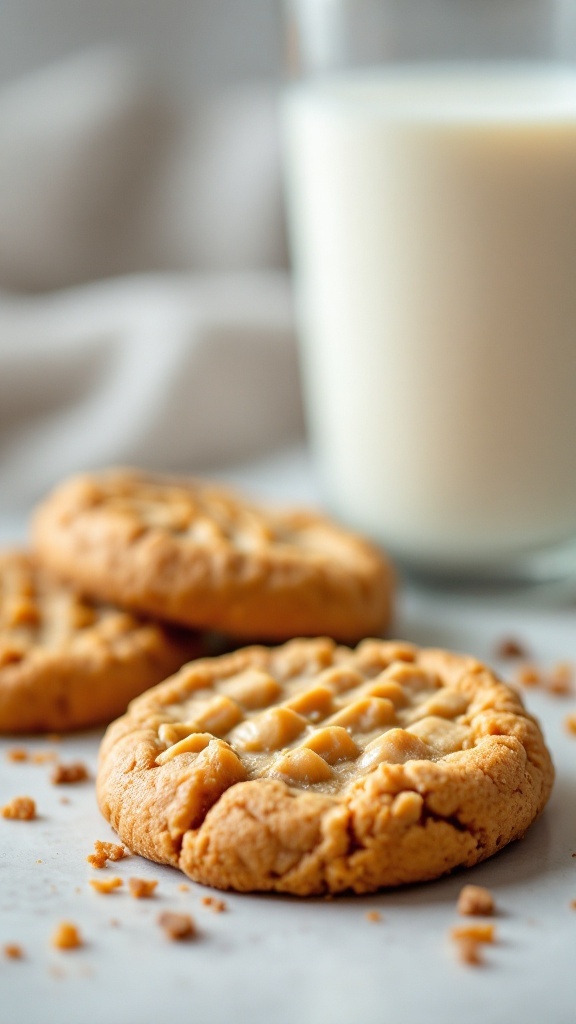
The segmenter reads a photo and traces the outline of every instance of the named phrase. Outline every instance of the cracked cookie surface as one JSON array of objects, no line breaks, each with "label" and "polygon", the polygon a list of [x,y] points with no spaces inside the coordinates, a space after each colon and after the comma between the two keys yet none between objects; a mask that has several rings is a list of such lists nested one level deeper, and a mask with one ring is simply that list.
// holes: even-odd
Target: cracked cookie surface
[{"label": "cracked cookie surface", "polygon": [[521,836],[543,808],[550,793],[554,771],[538,725],[524,709],[521,698],[474,658],[392,642],[365,639],[354,651],[326,639],[295,640],[277,648],[250,647],[219,658],[198,660],[133,702],[125,715],[110,726],[102,742],[97,788],[100,809],[132,851],[179,868],[197,882],[243,891],[272,890],[300,895],[351,890],[358,892],[434,878],[461,866],[472,866]]},{"label": "cracked cookie surface", "polygon": [[0,552],[0,732],[16,733],[69,730],[109,722],[123,712],[131,699],[160,681],[202,650],[199,638],[159,627],[117,609],[84,599],[39,566],[33,557],[22,551],[9,550]]},{"label": "cracked cookie surface", "polygon": [[222,631],[236,637],[280,641],[294,636],[327,634],[345,642],[355,642],[366,635],[379,634],[389,625],[393,574],[384,556],[373,545],[311,512],[275,510],[252,504],[218,486],[193,480],[184,481],[119,470],[76,478],[60,486],[38,510],[33,526],[33,542],[42,562],[88,594],[161,619],[193,627]]}]

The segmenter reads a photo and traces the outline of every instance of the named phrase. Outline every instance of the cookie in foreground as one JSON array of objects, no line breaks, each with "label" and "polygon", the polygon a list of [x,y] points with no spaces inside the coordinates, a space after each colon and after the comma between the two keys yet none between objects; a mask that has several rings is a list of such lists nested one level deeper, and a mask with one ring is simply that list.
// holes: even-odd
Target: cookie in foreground
[{"label": "cookie in foreground", "polygon": [[272,890],[302,895],[351,890],[359,893],[433,878],[483,860],[522,835],[544,807],[553,785],[553,766],[537,723],[524,709],[521,698],[474,658],[399,643],[365,639],[354,651],[324,639],[300,639],[276,648],[250,647],[219,658],[198,660],[133,702],[125,715],[109,727],[102,743],[97,783],[99,807],[123,840],[137,854],[181,868],[192,880],[220,888],[244,891]]},{"label": "cookie in foreground", "polygon": [[392,588],[392,569],[383,555],[368,542],[309,511],[279,511],[251,503],[219,486],[199,481],[147,476],[134,471],[113,470],[71,479],[59,487],[38,509],[33,524],[33,543],[43,563],[89,595],[168,621],[251,639],[278,641],[301,635],[330,635],[344,642],[355,642],[366,635],[381,634],[390,621]]},{"label": "cookie in foreground", "polygon": [[84,599],[39,566],[33,557],[24,551],[8,550],[0,552],[0,732],[15,733],[71,730],[109,722],[123,712],[132,698],[161,680],[202,651],[199,638],[152,624],[117,609]]}]

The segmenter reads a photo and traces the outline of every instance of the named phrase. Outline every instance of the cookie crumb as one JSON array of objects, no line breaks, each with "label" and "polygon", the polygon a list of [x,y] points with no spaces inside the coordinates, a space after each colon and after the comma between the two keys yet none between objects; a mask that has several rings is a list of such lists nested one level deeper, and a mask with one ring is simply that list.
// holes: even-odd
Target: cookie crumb
[{"label": "cookie crumb", "polygon": [[[571,714],[566,717],[565,721],[565,725],[568,732],[573,735],[576,735],[576,714]],[[576,856],[574,853],[573,856]]]},{"label": "cookie crumb", "polygon": [[123,846],[109,842],[105,842],[97,840],[94,843],[94,853],[87,856],[86,860],[95,868],[104,868],[107,861],[117,862],[129,855]]},{"label": "cookie crumb", "polygon": [[571,695],[573,691],[574,669],[572,665],[568,662],[559,662],[553,666],[545,682],[547,691],[558,696],[567,696]]},{"label": "cookie crumb", "polygon": [[462,963],[473,966],[481,966],[484,962],[481,948],[485,944],[495,942],[495,929],[493,924],[476,924],[472,925],[454,927],[449,935],[456,944],[458,958]]},{"label": "cookie crumb", "polygon": [[541,671],[533,663],[527,663],[520,666],[516,674],[516,681],[522,686],[529,688],[542,686],[543,678]]},{"label": "cookie crumb", "polygon": [[54,947],[61,950],[67,950],[79,948],[84,944],[77,926],[67,920],[59,923],[52,935],[51,942]]},{"label": "cookie crumb", "polygon": [[365,916],[367,921],[374,923],[380,922],[382,920],[382,916],[379,911],[374,910],[366,912]]},{"label": "cookie crumb", "polygon": [[215,913],[221,913],[227,910],[227,905],[224,900],[210,896],[202,897],[202,904],[211,909]]},{"label": "cookie crumb", "polygon": [[132,877],[128,879],[128,885],[131,896],[137,899],[148,898],[152,897],[157,886],[157,880],[152,880]]},{"label": "cookie crumb", "polygon": [[178,885],[178,890],[184,892],[189,892],[190,890],[190,886],[185,883],[182,883]]},{"label": "cookie crumb", "polygon": [[476,966],[480,966],[484,964],[484,959],[481,952],[482,944],[475,939],[470,937],[461,937],[456,940],[456,947],[459,960],[466,965]]},{"label": "cookie crumb", "polygon": [[465,915],[482,915],[489,916],[493,914],[495,910],[495,906],[494,899],[491,892],[486,888],[475,885],[465,885],[460,892],[457,904],[457,909],[460,914]]},{"label": "cookie crumb", "polygon": [[457,926],[452,929],[451,936],[454,940],[458,941],[462,939],[471,939],[479,943],[495,943],[495,925],[487,923],[479,923],[462,926]]},{"label": "cookie crumb", "polygon": [[3,948],[4,955],[9,959],[22,959],[24,956],[24,952],[21,946],[17,944],[6,944]]},{"label": "cookie crumb", "polygon": [[72,784],[85,781],[89,778],[89,774],[85,765],[81,762],[73,762],[69,764],[58,763],[50,777],[50,781],[55,785],[66,784]]},{"label": "cookie crumb", "polygon": [[33,820],[36,816],[36,805],[34,800],[27,796],[18,796],[1,808],[0,812],[4,818],[14,820]]},{"label": "cookie crumb", "polygon": [[105,894],[109,894],[123,885],[123,880],[117,876],[111,878],[101,879],[90,879],[89,883],[98,893]]},{"label": "cookie crumb", "polygon": [[501,640],[497,646],[495,652],[495,656],[501,660],[521,658],[527,660],[529,656],[527,649],[520,641],[513,637],[506,637]]},{"label": "cookie crumb", "polygon": [[574,665],[566,661],[556,662],[549,670],[540,669],[535,663],[526,663],[518,667],[516,675],[516,683],[525,687],[536,687],[541,688],[551,695],[556,696],[571,696],[574,691]]},{"label": "cookie crumb", "polygon": [[17,748],[13,748],[7,751],[6,757],[9,761],[16,762],[24,762],[29,759],[29,755],[27,750],[18,746]]},{"label": "cookie crumb", "polygon": [[171,912],[167,911],[159,915],[158,919],[158,923],[163,929],[167,937],[174,941],[179,941],[194,937],[196,934],[196,928],[193,920],[190,915]]},{"label": "cookie crumb", "polygon": [[53,762],[57,759],[56,753],[52,751],[42,751],[36,752],[31,756],[32,763],[37,764],[43,764]]}]

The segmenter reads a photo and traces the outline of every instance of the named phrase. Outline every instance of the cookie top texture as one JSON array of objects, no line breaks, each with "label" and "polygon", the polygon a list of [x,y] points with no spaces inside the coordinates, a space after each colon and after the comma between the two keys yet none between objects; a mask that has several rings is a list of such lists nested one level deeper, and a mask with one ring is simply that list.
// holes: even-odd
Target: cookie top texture
[{"label": "cookie top texture", "polygon": [[520,696],[473,658],[391,642],[364,640],[354,651],[324,639],[295,640],[277,648],[250,647],[219,658],[198,660],[133,702],[126,715],[109,727],[102,745],[97,787],[100,809],[130,848],[152,859],[179,867],[194,880],[224,889],[281,891],[299,895],[350,890],[364,893],[382,887],[426,880],[483,860],[523,834],[544,807],[552,786],[553,768],[539,728],[523,706]]},{"label": "cookie top texture", "polygon": [[14,733],[67,730],[110,721],[122,713],[132,698],[160,681],[202,650],[199,638],[152,624],[111,606],[99,604],[81,596],[39,565],[33,556],[23,550],[0,551],[0,731]]},{"label": "cookie top texture", "polygon": [[314,513],[299,510],[281,511],[254,504],[218,486],[200,481],[148,476],[134,471],[114,470],[75,478],[58,487],[37,510],[32,527],[33,544],[41,562],[87,594],[165,620],[192,627],[222,631],[236,637],[277,642],[297,636],[327,635],[352,644],[368,635],[381,635],[390,621],[394,573],[384,555],[370,543]]}]

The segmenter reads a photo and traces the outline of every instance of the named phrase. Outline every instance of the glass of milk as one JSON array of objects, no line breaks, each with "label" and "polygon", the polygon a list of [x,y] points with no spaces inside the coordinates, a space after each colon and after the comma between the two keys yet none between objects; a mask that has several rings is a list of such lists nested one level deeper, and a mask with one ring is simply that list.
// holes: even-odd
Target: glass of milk
[{"label": "glass of milk", "polygon": [[306,400],[311,440],[328,507],[343,521],[381,541],[406,569],[433,579],[512,581],[567,573],[576,567],[576,48],[576,0],[292,0],[288,3],[289,55],[295,73],[283,102],[286,180]]}]

